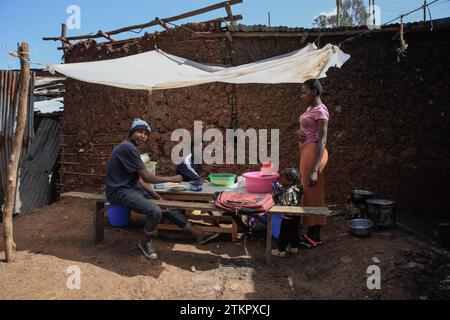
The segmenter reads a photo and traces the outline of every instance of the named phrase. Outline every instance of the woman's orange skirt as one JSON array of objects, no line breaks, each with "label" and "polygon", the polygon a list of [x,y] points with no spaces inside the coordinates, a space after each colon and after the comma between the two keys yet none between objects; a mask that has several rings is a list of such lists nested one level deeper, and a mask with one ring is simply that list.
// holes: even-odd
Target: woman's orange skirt
[{"label": "woman's orange skirt", "polygon": [[[309,177],[312,171],[313,163],[318,144],[307,144],[301,149],[300,156],[300,163],[301,183],[304,190],[304,194],[302,200],[302,205],[308,207],[326,207],[325,200],[325,191],[324,170],[328,161],[328,152],[325,148],[321,163],[318,170],[318,180],[316,185],[312,187],[308,186]],[[327,219],[324,217],[303,217],[302,222],[304,226],[323,225],[327,224]]]}]

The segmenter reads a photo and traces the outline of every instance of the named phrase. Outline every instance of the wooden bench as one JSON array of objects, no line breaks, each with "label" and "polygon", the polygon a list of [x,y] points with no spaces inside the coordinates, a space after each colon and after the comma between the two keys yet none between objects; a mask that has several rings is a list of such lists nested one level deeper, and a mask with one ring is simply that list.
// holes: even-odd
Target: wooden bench
[{"label": "wooden bench", "polygon": [[[273,206],[267,214],[266,256],[266,264],[270,262],[272,242],[272,214],[277,214],[299,216],[321,216],[330,217],[332,212],[327,207],[303,207]],[[73,197],[92,200],[96,200],[96,209],[93,216],[93,240],[96,245],[104,240],[104,232],[105,226],[104,217],[106,208],[104,204],[106,197],[101,194],[74,192],[69,192],[61,195],[62,198],[67,197]],[[194,202],[167,200],[150,200],[155,204],[162,207],[177,209],[194,210],[209,211],[224,212],[220,209],[216,208],[213,204],[200,202]],[[227,218],[231,219],[231,217],[223,216],[213,216],[199,215],[198,219],[210,218],[223,220]],[[217,232],[222,228],[210,226],[202,228],[204,231]],[[172,225],[168,225],[163,229],[176,230],[181,230],[176,226]],[[229,234],[237,233],[237,227],[234,223]],[[188,218],[195,218],[195,215],[189,215]],[[161,228],[162,224],[158,226]]]}]

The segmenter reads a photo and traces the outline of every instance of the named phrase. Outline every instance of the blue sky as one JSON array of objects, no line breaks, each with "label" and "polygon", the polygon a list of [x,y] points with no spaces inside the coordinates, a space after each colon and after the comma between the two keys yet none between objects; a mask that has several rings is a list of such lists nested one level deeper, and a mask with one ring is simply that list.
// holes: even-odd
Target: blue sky
[{"label": "blue sky", "polygon": [[[61,23],[66,22],[69,15],[66,11],[70,5],[78,5],[81,11],[81,30],[68,30],[68,35],[72,36],[97,32],[99,30],[107,31],[130,25],[140,24],[152,20],[157,16],[161,18],[169,17],[216,3],[222,0],[45,0],[0,0],[0,69],[19,68],[18,61],[6,53],[17,49],[17,42],[29,42],[31,59],[35,62],[59,63],[62,53],[56,49],[61,42],[43,41],[42,36],[60,36]],[[312,22],[316,16],[323,12],[330,12],[335,6],[336,0],[244,0],[244,4],[239,4],[232,7],[235,14],[241,14],[244,18],[240,23],[251,25],[256,24],[267,24],[267,13],[271,12],[271,26],[281,25],[292,27],[312,27]],[[376,0],[375,3],[380,7],[382,23],[392,19],[402,13],[423,5],[423,0]],[[430,8],[433,19],[450,16],[450,0],[440,0]],[[202,21],[226,15],[223,8],[203,15],[181,21],[181,23]],[[416,21],[422,19],[423,13],[419,12],[410,16],[407,21]],[[125,33],[119,38],[127,38],[137,36],[133,33]],[[150,32],[158,30],[155,26],[144,30]],[[368,0],[364,0],[367,6]]]}]

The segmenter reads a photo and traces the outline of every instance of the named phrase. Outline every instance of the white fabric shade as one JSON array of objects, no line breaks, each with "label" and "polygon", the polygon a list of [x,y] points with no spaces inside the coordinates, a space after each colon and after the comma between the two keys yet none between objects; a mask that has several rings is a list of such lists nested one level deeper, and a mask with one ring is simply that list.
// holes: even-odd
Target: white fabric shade
[{"label": "white fabric shade", "polygon": [[47,65],[49,72],[56,71],[64,75],[81,81],[131,89],[155,90],[185,87],[213,82],[222,82],[239,84],[248,83],[263,83],[267,84],[286,83],[303,83],[306,79],[317,78],[324,78],[330,67],[340,67],[351,57],[336,46],[329,44],[318,50],[314,44],[308,44],[307,46],[297,51],[244,65],[226,68],[194,62],[183,58],[168,54],[160,50],[152,51],[116,59],[91,62],[64,64],[53,64]]}]

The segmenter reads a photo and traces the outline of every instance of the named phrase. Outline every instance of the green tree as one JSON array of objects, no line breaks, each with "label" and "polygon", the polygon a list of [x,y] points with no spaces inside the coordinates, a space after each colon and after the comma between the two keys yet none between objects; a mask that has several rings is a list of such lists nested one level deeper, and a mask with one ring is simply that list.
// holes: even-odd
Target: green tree
[{"label": "green tree", "polygon": [[[357,26],[366,25],[368,16],[365,5],[363,0],[337,0],[340,1],[339,20],[339,26]],[[313,25],[320,28],[333,27],[337,27],[337,15],[336,14],[332,15],[321,15],[314,19]]]}]

